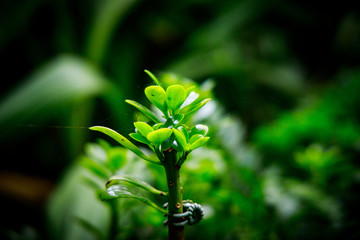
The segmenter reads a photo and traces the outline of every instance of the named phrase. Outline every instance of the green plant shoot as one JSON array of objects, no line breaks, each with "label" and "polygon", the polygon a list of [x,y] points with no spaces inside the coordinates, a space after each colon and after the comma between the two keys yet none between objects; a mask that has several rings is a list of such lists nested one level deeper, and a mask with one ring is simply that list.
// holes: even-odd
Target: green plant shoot
[{"label": "green plant shoot", "polygon": [[[110,200],[118,198],[132,198],[137,199],[165,214],[169,218],[163,223],[168,225],[169,233],[169,239],[184,239],[184,226],[187,224],[193,224],[201,220],[203,216],[203,208],[198,204],[194,203],[190,200],[184,201],[182,197],[183,191],[180,180],[180,170],[182,166],[191,152],[205,144],[210,138],[206,136],[209,130],[207,126],[200,124],[191,127],[186,125],[184,121],[206,104],[210,99],[205,99],[199,102],[193,101],[185,101],[189,98],[193,88],[186,89],[180,85],[173,85],[169,86],[165,89],[156,76],[146,69],[145,71],[157,85],[148,86],[145,90],[145,94],[148,99],[155,107],[159,109],[162,115],[159,116],[144,106],[132,100],[126,100],[126,102],[133,106],[149,118],[149,122],[134,122],[135,132],[130,134],[130,137],[136,141],[147,145],[153,152],[154,156],[148,156],[129,140],[115,131],[106,127],[98,126],[89,127],[92,130],[101,132],[112,138],[142,159],[152,163],[162,165],[165,169],[168,192],[158,190],[146,183],[140,180],[136,180],[127,176],[112,176],[106,184],[106,189],[102,195],[102,200]],[[163,209],[142,193],[144,191],[164,198],[165,204]],[[191,95],[199,97],[199,94],[195,93]]]}]

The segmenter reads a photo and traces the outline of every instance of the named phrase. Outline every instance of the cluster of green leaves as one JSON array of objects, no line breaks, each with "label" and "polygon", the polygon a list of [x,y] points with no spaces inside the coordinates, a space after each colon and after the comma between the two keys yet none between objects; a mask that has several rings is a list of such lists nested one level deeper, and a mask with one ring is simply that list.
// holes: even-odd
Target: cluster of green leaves
[{"label": "cluster of green leaves", "polygon": [[205,144],[210,138],[205,136],[208,132],[208,128],[206,125],[198,124],[190,128],[184,122],[194,113],[206,104],[211,98],[204,99],[200,102],[195,101],[199,95],[193,91],[194,87],[186,89],[182,86],[177,84],[169,86],[165,90],[157,78],[150,72],[146,70],[145,72],[152,78],[157,85],[148,86],[145,90],[145,95],[154,106],[159,109],[162,115],[158,115],[146,107],[135,101],[131,100],[126,100],[126,102],[132,105],[140,111],[154,123],[151,125],[146,122],[139,121],[134,123],[135,128],[135,132],[130,134],[133,139],[141,143],[148,145],[151,150],[157,155],[158,160],[151,158],[144,153],[136,146],[126,138],[112,129],[100,126],[91,127],[90,129],[104,133],[111,137],[143,159],[150,162],[161,164],[164,160],[163,152],[167,150],[172,149],[177,152],[177,165],[181,168],[189,153]]},{"label": "cluster of green leaves", "polygon": [[[190,152],[205,144],[209,139],[206,135],[209,129],[206,125],[198,124],[190,128],[185,124],[185,120],[202,107],[211,99],[209,98],[204,99],[199,102],[195,101],[200,95],[193,91],[194,87],[186,89],[182,86],[178,84],[168,86],[165,91],[158,79],[150,72],[146,70],[145,72],[153,79],[156,84],[145,88],[145,95],[149,100],[159,111],[161,115],[158,115],[146,107],[137,102],[129,100],[126,101],[148,117],[153,124],[151,125],[146,122],[138,121],[134,123],[135,129],[135,133],[129,134],[133,139],[148,146],[155,153],[151,156],[147,155],[139,148],[124,136],[109,128],[101,126],[94,126],[89,129],[101,132],[109,136],[141,158],[149,162],[161,165],[170,160],[165,159],[164,151],[172,151],[176,152],[176,164],[179,169],[186,159]],[[137,199],[163,213],[169,212],[156,204],[152,198],[142,193],[145,192],[162,197],[166,197],[167,193],[156,189],[142,180],[122,175],[115,175],[110,178],[106,184],[106,188],[101,197],[104,200],[110,200],[118,198],[130,198]]]}]

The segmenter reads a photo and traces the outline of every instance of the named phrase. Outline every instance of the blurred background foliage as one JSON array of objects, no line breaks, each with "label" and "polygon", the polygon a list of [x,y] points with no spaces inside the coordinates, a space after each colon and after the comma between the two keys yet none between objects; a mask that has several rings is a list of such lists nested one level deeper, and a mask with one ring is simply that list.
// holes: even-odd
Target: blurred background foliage
[{"label": "blurred background foliage", "polygon": [[[135,0],[67,1],[24,0],[19,2],[5,0],[0,3],[0,45],[2,86],[0,90],[0,144],[2,155],[0,178],[1,239],[85,239],[106,238],[111,224],[111,206],[100,202],[97,197],[108,176],[107,168],[138,176],[165,190],[162,170],[140,161],[113,142],[96,141],[98,134],[89,135],[88,126],[102,124],[126,134],[132,131],[132,120],[143,118],[123,101],[130,98],[145,104],[143,89],[151,81],[142,71],[148,68],[166,81],[174,81],[189,84],[193,80],[205,94],[213,96],[214,101],[192,119],[210,125],[212,140],[206,148],[195,151],[183,169],[184,196],[204,205],[207,217],[199,224],[186,229],[186,235],[191,239],[356,239],[360,236],[358,211],[360,134],[360,68],[360,22],[359,3],[353,1],[329,2],[270,0],[229,0],[139,1]],[[163,217],[154,210],[135,201],[121,200],[119,204],[119,239],[166,239],[166,230],[162,225]],[[103,172],[96,161],[110,161]]]}]

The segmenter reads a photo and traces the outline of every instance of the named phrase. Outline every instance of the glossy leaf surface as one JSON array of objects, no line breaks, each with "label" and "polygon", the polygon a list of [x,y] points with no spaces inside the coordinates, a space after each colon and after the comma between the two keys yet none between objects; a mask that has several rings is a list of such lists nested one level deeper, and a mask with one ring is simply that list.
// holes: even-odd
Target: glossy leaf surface
[{"label": "glossy leaf surface", "polygon": [[137,187],[139,187],[143,189],[156,195],[162,196],[166,196],[168,194],[155,188],[149,184],[142,180],[134,177],[121,175],[114,175],[116,176],[112,176],[106,184],[106,187],[110,187],[111,185],[118,184],[122,182],[126,182],[131,184]]},{"label": "glossy leaf surface", "polygon": [[116,184],[117,185],[112,185],[107,188],[103,193],[102,196],[102,200],[111,200],[119,198],[129,198],[136,199],[154,208],[164,214],[165,214],[169,213],[167,211],[160,207],[148,198],[146,197],[139,191],[134,187]]}]

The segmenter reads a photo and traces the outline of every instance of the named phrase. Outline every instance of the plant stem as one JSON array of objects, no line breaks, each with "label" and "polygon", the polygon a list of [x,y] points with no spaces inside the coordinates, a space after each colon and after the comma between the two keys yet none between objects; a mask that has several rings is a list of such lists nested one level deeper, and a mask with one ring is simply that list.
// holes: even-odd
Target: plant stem
[{"label": "plant stem", "polygon": [[168,222],[169,240],[184,240],[184,227],[177,227],[173,226],[173,222],[181,222],[185,219],[175,219],[171,216],[176,213],[183,213],[182,196],[182,186],[181,188],[179,169],[176,164],[177,159],[176,158],[176,152],[172,147],[164,152],[164,158],[165,156],[164,165],[166,173],[168,188],[168,211],[169,209]]},{"label": "plant stem", "polygon": [[114,200],[113,201],[109,201],[111,212],[111,217],[109,233],[108,239],[110,240],[114,240],[116,238],[118,231],[119,218],[118,207],[118,201]]}]

